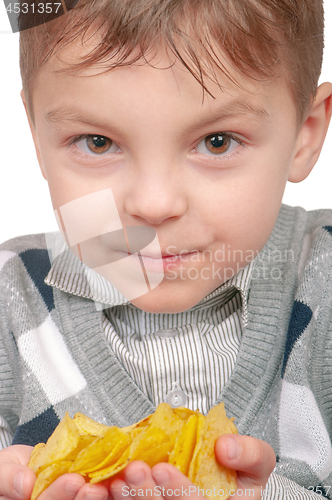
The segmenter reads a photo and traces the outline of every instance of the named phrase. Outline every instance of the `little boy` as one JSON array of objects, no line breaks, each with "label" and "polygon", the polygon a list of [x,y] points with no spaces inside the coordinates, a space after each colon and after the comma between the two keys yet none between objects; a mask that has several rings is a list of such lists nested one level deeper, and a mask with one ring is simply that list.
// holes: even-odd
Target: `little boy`
[{"label": "little boy", "polygon": [[[0,492],[4,498],[29,499],[35,476],[27,467],[32,445],[46,440],[65,413],[80,411],[108,425],[126,426],[152,412],[161,401],[206,412],[223,399],[229,417],[234,416],[241,435],[218,438],[215,454],[220,463],[238,471],[238,489],[233,498],[313,498],[320,494],[332,498],[331,406],[332,401],[331,312],[332,212],[310,212],[280,205],[286,181],[301,182],[310,172],[319,156],[332,112],[332,84],[317,86],[323,51],[323,10],[321,0],[122,0],[81,0],[69,14],[21,33],[22,92],[42,173],[47,181],[66,250],[58,250],[58,235],[38,235],[15,239],[1,246],[0,259],[1,402],[0,409],[1,440],[5,449],[0,452]],[[152,469],[137,460],[110,486],[86,484],[82,476],[71,474],[60,477],[41,495],[41,499],[124,499],[129,485],[135,498],[157,485],[164,488],[162,497],[188,496],[189,480],[169,464],[159,464]],[[200,496],[198,491],[189,490],[194,500]]]}]

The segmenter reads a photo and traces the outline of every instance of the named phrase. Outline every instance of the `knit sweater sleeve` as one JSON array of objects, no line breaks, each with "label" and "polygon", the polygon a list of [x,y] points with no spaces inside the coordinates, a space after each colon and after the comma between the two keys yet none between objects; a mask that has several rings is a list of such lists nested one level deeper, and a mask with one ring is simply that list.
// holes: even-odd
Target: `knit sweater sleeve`
[{"label": "knit sweater sleeve", "polygon": [[[1,431],[0,438],[0,442],[2,446],[8,444],[9,439],[14,433],[19,420],[22,390],[23,385],[22,378],[21,364],[10,318],[13,304],[15,303],[15,295],[14,286],[10,286],[8,282],[4,277],[5,268],[11,260],[17,258],[14,252],[8,251],[4,248],[0,253],[0,427]],[[16,314],[20,314],[18,310]]]},{"label": "knit sweater sleeve", "polygon": [[48,314],[49,310],[47,302],[53,291],[43,283],[50,266],[44,235],[34,235],[16,238],[5,243],[0,246],[0,426],[1,432],[0,439],[5,445],[15,433],[22,417],[22,408],[25,400],[25,406],[31,407],[31,402],[27,401],[32,396],[26,393],[26,375],[25,366],[19,348],[20,338],[39,327]]},{"label": "knit sweater sleeve", "polygon": [[296,268],[297,276],[294,298],[287,333],[278,390],[274,389],[276,395],[280,390],[276,411],[278,432],[273,442],[278,458],[278,462],[275,471],[271,476],[266,489],[266,498],[295,498],[302,499],[322,497],[332,498],[332,451],[331,444],[332,422],[331,406],[332,398],[332,320],[331,311],[332,283],[331,279],[332,241],[331,213],[323,212],[307,213],[304,235],[301,241],[299,256]]}]

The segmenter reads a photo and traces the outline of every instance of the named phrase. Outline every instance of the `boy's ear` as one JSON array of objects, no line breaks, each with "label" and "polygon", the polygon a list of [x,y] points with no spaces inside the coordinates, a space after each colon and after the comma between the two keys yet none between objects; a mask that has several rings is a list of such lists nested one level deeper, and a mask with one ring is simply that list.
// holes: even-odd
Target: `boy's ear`
[{"label": "boy's ear", "polygon": [[30,116],[26,102],[24,91],[22,90],[20,94],[22,99],[23,103],[27,116],[28,121],[32,136],[35,148],[38,161],[43,177],[47,180],[40,152],[37,135],[35,127],[33,122]]},{"label": "boy's ear", "polygon": [[298,135],[295,156],[289,174],[288,180],[295,183],[300,182],[308,176],[316,163],[320,154],[328,128],[332,112],[332,83],[325,83],[318,87],[316,96],[304,122],[301,127]]}]

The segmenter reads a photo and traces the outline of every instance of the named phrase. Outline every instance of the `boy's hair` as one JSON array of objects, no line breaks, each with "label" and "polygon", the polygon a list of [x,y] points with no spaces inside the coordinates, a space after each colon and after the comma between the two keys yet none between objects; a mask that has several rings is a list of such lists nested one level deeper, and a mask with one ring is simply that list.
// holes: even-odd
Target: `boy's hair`
[{"label": "boy's hair", "polygon": [[226,54],[235,67],[245,75],[260,80],[283,77],[293,95],[297,107],[299,122],[303,120],[315,94],[321,69],[324,43],[324,23],[323,0],[80,0],[75,8],[55,20],[21,32],[20,39],[20,64],[22,80],[29,110],[33,119],[31,96],[34,77],[40,67],[63,48],[80,38],[87,39],[93,34],[99,35],[98,45],[68,69],[77,71],[96,63],[107,69],[131,64],[142,59],[147,61],[160,44],[173,53],[201,84],[205,91],[209,92],[206,78],[218,83],[216,70],[220,70],[234,81],[224,65],[222,53]]}]

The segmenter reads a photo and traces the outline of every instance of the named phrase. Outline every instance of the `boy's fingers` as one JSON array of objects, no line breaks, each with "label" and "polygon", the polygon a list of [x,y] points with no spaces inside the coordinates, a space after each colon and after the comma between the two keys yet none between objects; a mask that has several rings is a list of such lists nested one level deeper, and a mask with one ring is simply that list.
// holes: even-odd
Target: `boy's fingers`
[{"label": "boy's fingers", "polygon": [[179,500],[179,498],[190,497],[190,500],[206,500],[203,496],[203,490],[199,488],[195,485],[175,467],[173,465],[166,463],[159,463],[152,468],[152,476],[159,487],[160,485],[162,496],[167,500]]},{"label": "boy's fingers", "polygon": [[123,480],[117,479],[111,484],[110,490],[114,500],[120,500],[126,497],[134,498],[142,500],[142,496],[146,499],[160,498],[159,492],[155,490],[156,484],[152,476],[151,469],[147,464],[142,461],[133,461],[128,465],[124,471]]},{"label": "boy's fingers", "polygon": [[225,435],[218,438],[215,447],[216,455],[220,463],[230,468],[238,471],[238,478],[242,485],[258,486],[265,485],[269,477],[275,466],[276,460],[274,451],[268,443],[249,436],[231,435]]},{"label": "boy's fingers", "polygon": [[84,479],[81,475],[72,473],[74,474],[66,474],[62,476],[57,479],[44,491],[41,494],[38,498],[38,500],[73,500],[79,492],[82,487],[86,484]]},{"label": "boy's fingers", "polygon": [[0,495],[6,497],[13,498],[18,500],[29,499],[35,482],[36,477],[33,471],[22,465],[14,464],[9,462],[1,463],[0,472]]},{"label": "boy's fingers", "polygon": [[30,459],[33,448],[32,446],[24,445],[13,445],[1,450],[0,466],[2,463],[9,462],[23,465],[27,465]]},{"label": "boy's fingers", "polygon": [[75,500],[107,500],[108,498],[108,491],[106,487],[102,485],[98,484],[90,484],[88,483],[83,486],[79,491],[75,498]]}]

